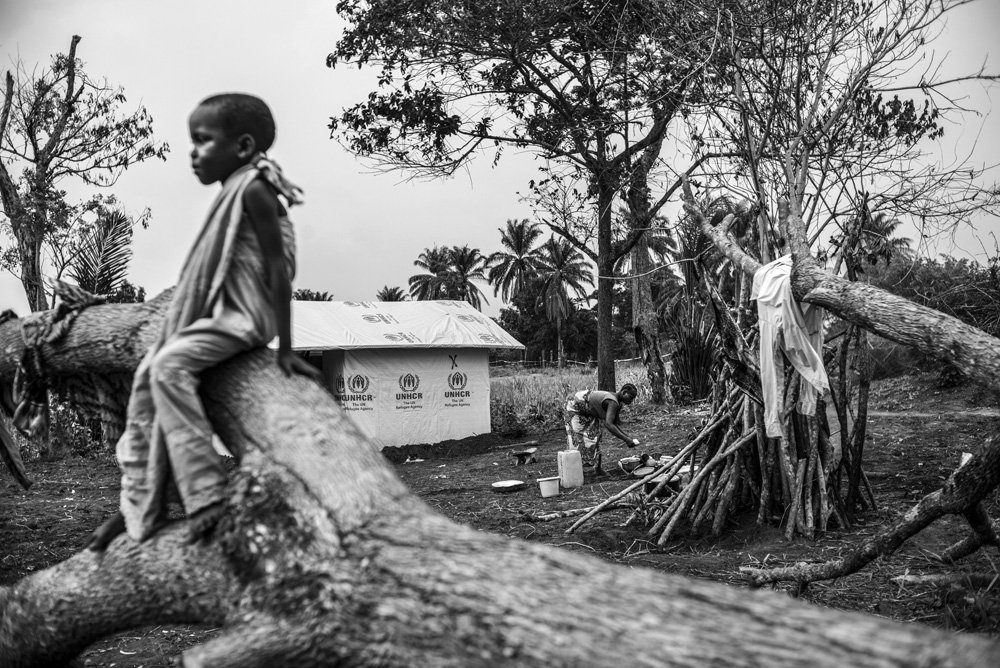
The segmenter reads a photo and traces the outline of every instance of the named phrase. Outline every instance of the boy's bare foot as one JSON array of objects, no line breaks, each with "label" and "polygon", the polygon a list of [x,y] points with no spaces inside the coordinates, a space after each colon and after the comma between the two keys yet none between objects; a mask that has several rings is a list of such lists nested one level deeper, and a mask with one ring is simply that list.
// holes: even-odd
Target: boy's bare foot
[{"label": "boy's bare foot", "polygon": [[123,514],[119,510],[96,530],[95,530],[87,544],[87,549],[97,552],[103,552],[114,538],[125,532],[125,523]]},{"label": "boy's bare foot", "polygon": [[190,516],[189,542],[193,543],[208,536],[213,530],[225,512],[225,504],[221,501],[202,508]]}]

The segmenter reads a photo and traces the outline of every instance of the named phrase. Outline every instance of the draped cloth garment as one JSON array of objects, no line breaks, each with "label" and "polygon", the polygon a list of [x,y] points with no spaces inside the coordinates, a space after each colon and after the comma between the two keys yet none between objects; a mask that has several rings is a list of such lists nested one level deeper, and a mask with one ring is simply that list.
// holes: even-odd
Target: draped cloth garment
[{"label": "draped cloth garment", "polygon": [[796,409],[800,414],[814,415],[818,395],[829,390],[829,382],[823,362],[823,323],[825,312],[820,306],[794,301],[790,283],[792,257],[786,256],[765,265],[754,274],[751,298],[757,300],[760,334],[760,363],[766,433],[770,437],[782,437],[784,433],[780,414],[782,405],[781,388],[782,384],[778,372],[776,351],[781,350],[803,380]]},{"label": "draped cloth garment", "polygon": [[[278,333],[261,249],[254,230],[243,209],[243,195],[250,183],[261,177],[291,204],[300,202],[297,188],[284,180],[276,164],[259,154],[252,162],[236,171],[225,181],[186,260],[161,331],[137,369],[128,406],[126,429],[116,448],[122,472],[121,508],[129,535],[138,542],[152,535],[166,516],[166,493],[174,482],[188,516],[221,500],[226,475],[211,445],[211,429],[197,394],[199,372],[245,350],[267,345]],[[280,221],[288,280],[294,275],[294,237],[290,221],[284,216]]]}]

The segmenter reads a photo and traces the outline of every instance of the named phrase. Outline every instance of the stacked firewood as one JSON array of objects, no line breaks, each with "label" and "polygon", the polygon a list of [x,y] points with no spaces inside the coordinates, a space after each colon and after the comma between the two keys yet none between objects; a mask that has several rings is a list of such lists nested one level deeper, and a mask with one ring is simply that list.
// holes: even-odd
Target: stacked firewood
[{"label": "stacked firewood", "polygon": [[[720,339],[721,361],[710,413],[695,436],[674,455],[645,477],[595,508],[570,527],[570,532],[596,514],[655,480],[659,482],[644,494],[643,502],[652,502],[680,480],[679,491],[660,507],[664,508],[648,531],[661,546],[684,532],[721,534],[731,519],[754,517],[759,525],[780,525],[789,540],[798,534],[812,539],[832,526],[849,527],[853,508],[874,505],[861,464],[865,414],[867,383],[857,381],[867,341],[854,328],[828,337],[828,368],[831,378],[831,393],[818,401],[815,416],[796,413],[802,377],[778,354],[783,403],[781,414],[784,437],[768,438],[764,426],[760,373],[755,350],[756,327],[745,306],[735,316],[712,285],[704,287],[714,304]],[[627,523],[647,517],[635,509]],[[736,290],[746,305],[746,290]]]}]

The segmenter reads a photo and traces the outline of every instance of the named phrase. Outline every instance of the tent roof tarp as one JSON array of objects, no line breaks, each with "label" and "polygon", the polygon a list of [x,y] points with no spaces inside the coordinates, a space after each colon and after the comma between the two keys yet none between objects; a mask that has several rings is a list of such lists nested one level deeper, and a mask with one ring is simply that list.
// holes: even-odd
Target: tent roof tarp
[{"label": "tent roof tarp", "polygon": [[346,350],[384,348],[458,348],[519,349],[524,347],[493,321],[466,302],[456,301],[366,302],[292,301],[292,335],[293,349],[300,352],[334,349]]}]

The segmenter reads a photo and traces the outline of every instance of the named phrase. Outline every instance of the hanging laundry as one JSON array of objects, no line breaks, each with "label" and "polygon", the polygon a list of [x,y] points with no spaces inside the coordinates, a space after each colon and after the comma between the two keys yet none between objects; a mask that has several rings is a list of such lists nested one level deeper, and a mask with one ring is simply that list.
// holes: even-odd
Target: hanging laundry
[{"label": "hanging laundry", "polygon": [[814,415],[818,394],[829,390],[829,382],[823,362],[823,323],[825,312],[821,307],[806,303],[801,304],[793,299],[790,282],[792,260],[789,255],[765,265],[754,274],[751,298],[757,300],[760,334],[760,364],[766,433],[770,437],[784,437],[780,414],[782,405],[780,381],[776,367],[776,350],[782,350],[803,380],[796,409],[800,414]]}]

